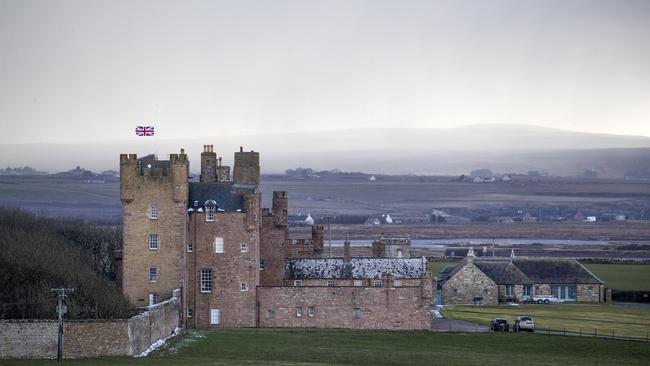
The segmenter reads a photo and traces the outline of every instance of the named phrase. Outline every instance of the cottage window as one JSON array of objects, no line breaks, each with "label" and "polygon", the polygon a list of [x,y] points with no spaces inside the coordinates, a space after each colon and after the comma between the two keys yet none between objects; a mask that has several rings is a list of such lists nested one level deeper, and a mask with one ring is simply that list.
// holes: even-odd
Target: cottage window
[{"label": "cottage window", "polygon": [[513,297],[514,295],[514,285],[506,285],[505,290],[505,295],[508,297]]},{"label": "cottage window", "polygon": [[215,218],[215,216],[216,206],[212,205],[207,205],[206,208],[206,214],[205,219],[206,217],[206,222],[214,222]]},{"label": "cottage window", "polygon": [[353,319],[360,319],[362,315],[361,309],[359,308],[353,308],[352,313]]},{"label": "cottage window", "polygon": [[149,249],[152,250],[157,250],[159,249],[160,239],[159,235],[155,234],[149,234],[148,237],[148,241]]},{"label": "cottage window", "polygon": [[248,252],[248,245],[246,244],[242,244],[240,245],[241,249],[242,254],[243,253]]},{"label": "cottage window", "polygon": [[299,287],[303,286],[303,281],[301,280],[294,280],[294,285],[295,287]]},{"label": "cottage window", "polygon": [[149,283],[150,282],[155,282],[157,281],[158,273],[158,269],[155,267],[149,267],[148,272]]},{"label": "cottage window", "polygon": [[191,242],[187,244],[187,252],[193,252],[193,245]]},{"label": "cottage window", "polygon": [[374,282],[374,287],[381,287],[382,285],[382,280],[380,279],[375,279]]},{"label": "cottage window", "polygon": [[215,237],[214,246],[215,244],[215,253],[224,253],[224,238],[222,237]]},{"label": "cottage window", "polygon": [[149,218],[153,220],[158,219],[158,213],[159,215],[158,206],[156,205],[151,205],[149,208]]},{"label": "cottage window", "polygon": [[218,309],[211,309],[210,312],[210,324],[219,324],[220,322],[220,310]]},{"label": "cottage window", "polygon": [[311,306],[313,307],[308,307],[308,316],[312,317],[315,316],[315,307]]},{"label": "cottage window", "polygon": [[149,293],[149,306],[152,306],[158,303],[158,294],[156,293]]},{"label": "cottage window", "polygon": [[394,287],[401,287],[401,280],[399,279],[395,279],[394,282]]},{"label": "cottage window", "polygon": [[243,292],[248,291],[249,288],[248,287],[247,283],[243,282],[240,285],[240,291]]},{"label": "cottage window", "polygon": [[363,281],[361,280],[354,280],[354,286],[357,287],[361,287],[363,285]]},{"label": "cottage window", "polygon": [[212,290],[212,270],[210,269],[202,269],[200,274],[201,274],[200,280],[201,282],[201,292],[205,293],[207,292],[211,292]]},{"label": "cottage window", "polygon": [[274,310],[272,309],[267,309],[266,316],[267,319],[273,319],[274,317]]},{"label": "cottage window", "polygon": [[523,296],[531,296],[532,285],[524,285],[523,288]]},{"label": "cottage window", "polygon": [[327,280],[327,286],[330,287],[335,287],[336,285],[336,281],[334,280]]},{"label": "cottage window", "polygon": [[302,308],[300,307],[296,307],[296,316],[298,317],[302,317]]}]

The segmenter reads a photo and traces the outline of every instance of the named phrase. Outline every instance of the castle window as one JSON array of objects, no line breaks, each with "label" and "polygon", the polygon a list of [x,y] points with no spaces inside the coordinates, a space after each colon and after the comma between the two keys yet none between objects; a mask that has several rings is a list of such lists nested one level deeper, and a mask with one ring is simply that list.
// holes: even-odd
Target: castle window
[{"label": "castle window", "polygon": [[265,263],[263,259],[260,259],[259,264],[259,270],[261,271],[265,269]]},{"label": "castle window", "polygon": [[150,293],[149,296],[149,306],[152,306],[158,303],[158,294],[156,293]]},{"label": "castle window", "polygon": [[211,292],[212,290],[212,270],[208,269],[202,269],[201,272],[201,292]]},{"label": "castle window", "polygon": [[193,245],[191,242],[187,244],[187,252],[193,252]]},{"label": "castle window", "polygon": [[159,249],[160,239],[159,235],[155,234],[149,234],[148,237],[149,250],[157,250]]},{"label": "castle window", "polygon": [[242,254],[243,253],[248,252],[248,245],[246,244],[242,244],[240,245],[241,249]]},{"label": "castle window", "polygon": [[158,269],[155,267],[149,267],[148,272],[149,283],[150,282],[156,282],[158,277]]},{"label": "castle window", "polygon": [[220,322],[220,310],[218,309],[210,309],[210,324],[219,324]]},{"label": "castle window", "polygon": [[212,222],[215,220],[215,216],[216,206],[211,205],[207,205],[209,206],[206,206],[206,222]]},{"label": "castle window", "polygon": [[294,285],[295,287],[299,287],[303,286],[303,281],[301,280],[294,280]]},{"label": "castle window", "polygon": [[222,237],[215,237],[215,253],[224,253],[224,238]]},{"label": "castle window", "polygon": [[401,280],[399,279],[395,279],[393,283],[394,283],[394,287],[401,287]]},{"label": "castle window", "polygon": [[381,287],[382,285],[382,280],[380,279],[375,279],[374,282],[374,287]]},{"label": "castle window", "polygon": [[187,317],[192,317],[193,315],[193,310],[192,308],[188,308],[187,311]]},{"label": "castle window", "polygon": [[359,308],[353,308],[352,315],[354,320],[355,319],[360,319],[362,315],[361,309]]},{"label": "castle window", "polygon": [[247,283],[243,282],[240,285],[240,291],[243,292],[248,291],[249,288],[248,287]]},{"label": "castle window", "polygon": [[327,282],[327,286],[330,287],[335,287],[336,285],[336,281],[334,280],[328,280]]},{"label": "castle window", "polygon": [[354,286],[357,287],[361,287],[363,285],[363,281],[361,280],[354,280]]},{"label": "castle window", "polygon": [[266,318],[269,319],[273,319],[274,317],[274,310],[272,309],[267,309]]},{"label": "castle window", "polygon": [[315,307],[311,306],[313,307],[308,307],[308,316],[312,317],[315,316]]},{"label": "castle window", "polygon": [[156,205],[151,205],[149,208],[149,218],[153,220],[154,219],[158,219],[158,213],[159,215],[158,206]]},{"label": "castle window", "polygon": [[302,317],[302,308],[300,307],[296,307],[296,316],[298,317]]}]

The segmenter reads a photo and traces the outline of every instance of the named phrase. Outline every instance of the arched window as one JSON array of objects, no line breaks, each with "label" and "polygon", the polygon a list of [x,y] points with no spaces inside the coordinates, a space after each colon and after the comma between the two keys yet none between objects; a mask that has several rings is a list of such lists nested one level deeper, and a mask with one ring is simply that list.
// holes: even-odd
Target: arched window
[{"label": "arched window", "polygon": [[205,202],[205,207],[206,215],[205,213],[206,221],[207,222],[213,222],[215,219],[215,214],[217,207],[217,203],[213,200],[209,200]]}]

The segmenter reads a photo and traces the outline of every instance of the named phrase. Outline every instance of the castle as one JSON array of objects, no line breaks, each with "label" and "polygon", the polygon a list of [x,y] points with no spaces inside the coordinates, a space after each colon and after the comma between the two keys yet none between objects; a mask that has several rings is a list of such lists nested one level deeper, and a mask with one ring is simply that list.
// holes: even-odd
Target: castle
[{"label": "castle", "polygon": [[261,208],[259,152],[241,150],[235,153],[232,172],[215,153],[212,145],[204,145],[201,155],[201,170],[199,182],[190,181],[188,158],[183,149],[177,154],[170,154],[169,160],[158,160],[153,154],[139,158],[134,154],[120,154],[120,194],[123,210],[123,249],[118,261],[119,275],[123,292],[133,305],[141,307],[155,304],[169,297],[174,289],[181,288],[183,327],[202,329],[220,327],[315,327],[393,329],[429,329],[431,322],[432,280],[423,258],[410,258],[410,241],[386,239],[373,243],[373,257],[353,258],[350,254],[350,244],[346,241],[343,258],[328,258],[323,253],[323,225],[312,225],[311,239],[291,240],[288,228],[288,197],[285,191],[273,191],[272,208]]}]

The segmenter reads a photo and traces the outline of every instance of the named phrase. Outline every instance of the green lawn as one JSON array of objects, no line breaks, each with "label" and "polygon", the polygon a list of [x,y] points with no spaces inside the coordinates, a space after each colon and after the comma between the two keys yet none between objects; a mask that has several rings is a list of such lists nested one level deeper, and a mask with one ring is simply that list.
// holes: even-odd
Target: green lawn
[{"label": "green lawn", "polygon": [[437,277],[440,271],[445,267],[449,265],[454,265],[458,263],[458,261],[429,261],[427,265],[427,268],[431,273],[433,277]]},{"label": "green lawn", "polygon": [[566,304],[562,305],[538,305],[505,306],[484,306],[480,307],[466,306],[451,306],[443,308],[443,314],[448,317],[483,324],[487,324],[496,317],[503,317],[513,322],[518,315],[528,315],[534,318],[536,328],[546,328],[569,331],[594,333],[595,328],[599,334],[614,334],[620,336],[636,337],[645,339],[650,331],[650,309],[646,309],[605,305]]},{"label": "green lawn", "polygon": [[[609,341],[600,339],[522,334],[482,333],[478,334],[415,332],[320,330],[259,330],[249,329],[187,333],[176,338],[165,348],[145,358],[113,358],[66,360],[64,364],[75,365],[242,365],[262,364],[283,365],[322,365],[329,364],[374,365],[501,365],[518,362],[524,354],[528,365],[646,365],[650,355],[650,344],[635,342]],[[1,365],[54,365],[56,360],[0,360]]]},{"label": "green lawn", "polygon": [[583,264],[598,277],[605,282],[606,287],[619,290],[650,290],[650,265],[646,264]]}]

